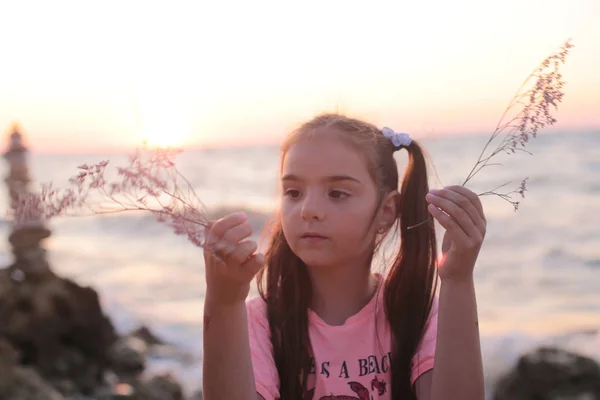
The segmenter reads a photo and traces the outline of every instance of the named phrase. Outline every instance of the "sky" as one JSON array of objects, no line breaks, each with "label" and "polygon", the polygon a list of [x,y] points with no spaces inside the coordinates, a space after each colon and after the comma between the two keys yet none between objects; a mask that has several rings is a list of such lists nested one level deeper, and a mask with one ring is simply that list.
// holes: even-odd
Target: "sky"
[{"label": "sky", "polygon": [[146,138],[155,144],[185,146],[237,145],[275,143],[301,122],[321,112],[338,111],[417,136],[491,132],[520,84],[541,61],[571,37],[575,46],[563,71],[567,84],[555,129],[583,131],[600,127],[600,0],[409,1],[258,0],[180,1],[21,1],[0,4],[0,129],[8,133],[13,122],[19,122],[29,145],[37,151],[81,152],[132,148]]}]

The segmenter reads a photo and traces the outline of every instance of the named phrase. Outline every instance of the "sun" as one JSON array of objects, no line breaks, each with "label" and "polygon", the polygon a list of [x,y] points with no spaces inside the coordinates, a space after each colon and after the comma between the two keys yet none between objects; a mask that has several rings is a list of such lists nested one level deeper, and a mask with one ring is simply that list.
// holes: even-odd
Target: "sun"
[{"label": "sun", "polygon": [[189,119],[185,114],[181,108],[173,104],[164,104],[144,102],[141,114],[142,139],[150,146],[156,146],[165,148],[170,147],[182,147],[185,143],[189,135],[190,126],[189,125]]},{"label": "sun", "polygon": [[178,134],[176,129],[171,125],[167,128],[173,130],[172,132],[166,132],[163,130],[158,130],[154,131],[154,129],[149,130],[143,138],[144,142],[151,146],[156,146],[165,148],[170,147],[181,147],[183,143],[182,135]]}]

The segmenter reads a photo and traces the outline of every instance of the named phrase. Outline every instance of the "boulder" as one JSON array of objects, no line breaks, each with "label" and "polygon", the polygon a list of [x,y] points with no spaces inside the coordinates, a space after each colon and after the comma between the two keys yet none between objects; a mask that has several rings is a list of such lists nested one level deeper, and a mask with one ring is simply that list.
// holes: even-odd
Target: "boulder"
[{"label": "boulder", "polygon": [[6,339],[0,338],[0,399],[44,400],[62,400],[65,398],[55,388],[43,379],[35,368],[31,367],[24,367],[19,364],[19,354]]},{"label": "boulder", "polygon": [[542,347],[528,354],[521,356],[515,368],[497,382],[493,399],[499,400],[600,400],[600,365],[592,359],[575,353],[552,347]]},{"label": "boulder", "polygon": [[126,380],[135,379],[142,373],[145,367],[146,359],[148,348],[145,342],[136,337],[129,336],[125,336],[120,338],[111,346],[110,355],[112,370],[121,378]]},{"label": "boulder", "polygon": [[166,343],[152,332],[147,326],[141,326],[129,333],[128,336],[135,337],[145,342],[148,346],[157,345],[163,345]]},{"label": "boulder", "polygon": [[105,370],[110,367],[109,350],[116,341],[117,336],[110,320],[103,314],[97,292],[89,287],[83,287],[68,279],[58,277],[51,271],[46,263],[35,262],[36,268],[26,264],[34,260],[20,258],[12,265],[0,271],[0,337],[5,339],[18,355],[18,364],[33,368],[44,378],[68,394],[73,391],[85,394],[92,393],[95,387],[101,383]]},{"label": "boulder", "polygon": [[161,374],[153,376],[146,381],[140,382],[136,399],[139,400],[184,400],[183,389],[177,380],[170,374]]}]

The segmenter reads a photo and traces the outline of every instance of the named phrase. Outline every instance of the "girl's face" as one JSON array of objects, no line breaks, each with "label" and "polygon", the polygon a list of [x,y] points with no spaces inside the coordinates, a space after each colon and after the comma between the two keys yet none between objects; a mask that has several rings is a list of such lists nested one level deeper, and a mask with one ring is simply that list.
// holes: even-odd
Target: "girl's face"
[{"label": "girl's face", "polygon": [[379,225],[377,212],[378,198],[376,186],[367,169],[367,162],[364,155],[344,143],[335,135],[325,134],[294,144],[285,155],[282,166],[282,191],[281,210],[282,226],[285,237],[294,253],[309,267],[339,266],[370,257],[375,233]]}]

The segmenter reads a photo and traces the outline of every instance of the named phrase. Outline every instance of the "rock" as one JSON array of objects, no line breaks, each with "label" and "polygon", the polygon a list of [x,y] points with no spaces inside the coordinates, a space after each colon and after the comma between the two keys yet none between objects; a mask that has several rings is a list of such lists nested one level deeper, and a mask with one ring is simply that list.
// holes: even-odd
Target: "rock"
[{"label": "rock", "polygon": [[193,355],[188,350],[180,348],[163,340],[156,335],[148,327],[142,326],[127,334],[121,338],[115,346],[113,357],[114,359],[114,368],[116,371],[131,370],[138,372],[142,370],[146,359],[151,358],[166,358],[176,360],[182,364],[191,364],[196,361]]},{"label": "rock", "polygon": [[112,370],[120,377],[129,378],[136,377],[144,370],[148,348],[147,344],[142,340],[136,337],[123,337],[118,339],[110,349],[110,353]]},{"label": "rock", "polygon": [[497,383],[493,400],[530,400],[534,399],[547,400],[600,400],[600,365],[590,358],[560,349],[543,347],[521,357],[515,368]]},{"label": "rock", "polygon": [[31,251],[39,251],[46,252],[42,248],[38,247],[39,243],[50,236],[51,232],[44,224],[42,220],[32,219],[33,220],[21,221],[10,234],[8,239],[12,246],[13,253],[18,257],[22,254]]},{"label": "rock", "polygon": [[20,359],[20,355],[5,338],[0,338],[0,364],[3,364],[5,366],[10,367],[18,365]]},{"label": "rock", "polygon": [[182,388],[178,381],[170,374],[155,375],[147,381],[140,383],[137,395],[137,400],[184,400],[184,397]]},{"label": "rock", "polygon": [[78,394],[77,388],[74,382],[69,379],[62,378],[64,379],[55,379],[48,382],[54,388],[62,394],[66,396],[73,396]]},{"label": "rock", "polygon": [[142,326],[128,334],[127,336],[134,337],[138,338],[143,341],[149,346],[156,345],[162,345],[166,343],[157,336],[148,328],[146,326]]},{"label": "rock", "polygon": [[[110,367],[109,349],[116,340],[116,335],[110,320],[103,314],[97,294],[92,288],[80,286],[71,280],[60,278],[53,273],[45,261],[42,253],[26,253],[16,260],[14,264],[0,271],[0,337],[12,346],[18,354],[18,364],[35,367],[41,376],[66,394],[75,391],[85,394],[91,393],[102,379],[104,371]],[[20,279],[15,279],[15,271],[21,271]]]},{"label": "rock", "polygon": [[62,400],[63,396],[41,377],[35,369],[20,366],[19,361],[20,355],[5,338],[0,338],[0,399],[21,399],[26,400],[30,399],[51,400]]},{"label": "rock", "polygon": [[28,367],[0,365],[0,399],[38,400],[64,400],[64,397],[42,378],[38,372],[32,368]]}]

